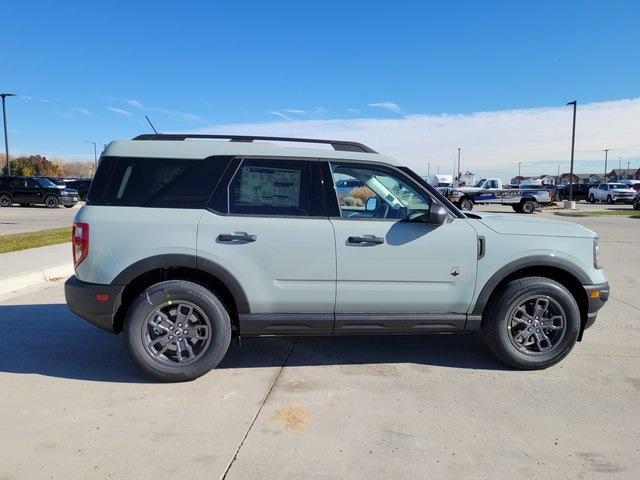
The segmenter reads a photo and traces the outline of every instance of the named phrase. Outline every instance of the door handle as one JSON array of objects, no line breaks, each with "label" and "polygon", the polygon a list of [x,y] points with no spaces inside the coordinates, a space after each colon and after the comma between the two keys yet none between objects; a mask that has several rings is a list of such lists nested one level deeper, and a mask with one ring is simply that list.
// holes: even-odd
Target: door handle
[{"label": "door handle", "polygon": [[372,244],[383,244],[385,240],[381,237],[377,237],[373,235],[366,235],[362,236],[348,236],[348,243],[357,244],[361,244],[365,243]]},{"label": "door handle", "polygon": [[224,242],[230,242],[239,241],[248,242],[252,242],[256,241],[257,237],[256,235],[249,234],[245,232],[238,232],[233,234],[223,233],[217,236],[217,241]]}]

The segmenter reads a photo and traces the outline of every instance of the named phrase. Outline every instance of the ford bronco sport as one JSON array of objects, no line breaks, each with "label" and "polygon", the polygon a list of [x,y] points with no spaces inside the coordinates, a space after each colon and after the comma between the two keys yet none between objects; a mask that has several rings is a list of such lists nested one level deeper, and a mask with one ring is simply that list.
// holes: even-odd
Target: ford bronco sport
[{"label": "ford bronco sport", "polygon": [[[154,134],[109,144],[103,154],[85,206],[76,214],[73,230],[74,275],[65,284],[66,299],[72,311],[106,331],[123,334],[125,348],[139,368],[160,381],[192,380],[215,367],[225,355],[232,336],[408,334],[480,331],[490,350],[505,363],[518,369],[541,369],[557,363],[569,353],[609,296],[609,288],[598,259],[598,240],[594,232],[572,223],[495,214],[465,214],[416,174],[359,142],[238,136]],[[335,186],[352,180],[358,189],[338,195]]]}]

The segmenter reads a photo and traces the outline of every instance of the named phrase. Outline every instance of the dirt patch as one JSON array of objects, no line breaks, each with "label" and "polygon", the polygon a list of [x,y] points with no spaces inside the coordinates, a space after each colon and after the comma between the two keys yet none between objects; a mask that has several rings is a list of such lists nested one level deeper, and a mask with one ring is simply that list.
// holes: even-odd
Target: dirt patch
[{"label": "dirt patch", "polygon": [[283,424],[289,429],[297,431],[304,430],[308,425],[310,421],[310,414],[308,410],[305,406],[298,404],[290,404],[276,411],[271,414],[270,418]]},{"label": "dirt patch", "polygon": [[618,473],[626,470],[626,468],[610,461],[603,455],[596,452],[581,452],[576,455],[584,462],[586,467],[595,472],[600,473]]}]

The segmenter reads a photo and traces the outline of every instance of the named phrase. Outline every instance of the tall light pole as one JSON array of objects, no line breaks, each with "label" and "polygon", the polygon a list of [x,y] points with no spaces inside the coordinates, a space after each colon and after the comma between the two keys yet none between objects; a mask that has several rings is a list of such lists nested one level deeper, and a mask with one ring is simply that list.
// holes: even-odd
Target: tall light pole
[{"label": "tall light pole", "polygon": [[604,174],[603,178],[606,183],[607,173],[607,168],[608,152],[611,149],[604,149],[605,154],[604,173]]},{"label": "tall light pole", "polygon": [[629,179],[630,173],[630,161],[627,161],[627,179]]},{"label": "tall light pole", "polygon": [[96,169],[97,171],[97,146],[96,142],[90,141],[85,141],[88,143],[93,145],[94,149],[94,173]]},{"label": "tall light pole", "polygon": [[622,157],[619,155],[617,156],[619,160],[619,170],[623,169],[622,168]]},{"label": "tall light pole", "polygon": [[518,162],[518,177],[521,177],[521,168],[522,162]]},{"label": "tall light pole", "polygon": [[6,115],[6,109],[5,102],[7,97],[16,96],[12,93],[0,93],[0,97],[2,98],[2,108],[3,112],[4,132],[5,143],[6,165],[6,174],[8,177],[10,173],[9,152],[8,143],[7,124]]},{"label": "tall light pole", "polygon": [[462,148],[458,147],[458,153],[457,170],[458,179],[459,181],[461,171],[460,168],[460,155],[461,149]]},{"label": "tall light pole", "polygon": [[574,161],[575,137],[576,117],[577,101],[575,100],[570,102],[565,105],[573,105],[573,118],[572,135],[571,154],[570,169],[570,173],[569,180],[570,178],[569,189],[569,202],[573,201],[573,183]]},{"label": "tall light pole", "polygon": [[428,168],[427,172],[427,176],[430,176],[430,163],[432,162],[427,162],[427,166]]}]

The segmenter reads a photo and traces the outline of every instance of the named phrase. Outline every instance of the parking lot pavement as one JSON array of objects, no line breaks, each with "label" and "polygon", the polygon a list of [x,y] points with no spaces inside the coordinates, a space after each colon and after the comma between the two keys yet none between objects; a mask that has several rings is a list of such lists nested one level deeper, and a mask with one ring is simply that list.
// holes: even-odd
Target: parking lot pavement
[{"label": "parking lot pavement", "polygon": [[235,344],[219,368],[192,383],[172,385],[147,383],[124,354],[118,337],[99,331],[66,311],[60,284],[0,304],[0,323],[4,339],[0,367],[0,408],[3,428],[0,432],[0,477],[17,478],[210,478],[500,478],[581,479],[594,478],[637,479],[640,475],[639,357],[640,313],[638,251],[640,220],[621,218],[576,218],[603,238],[602,256],[612,287],[612,297],[584,339],[562,363],[545,371],[523,372],[506,369],[487,352],[476,335],[257,339],[245,339],[240,350]]},{"label": "parking lot pavement", "polygon": [[49,209],[43,206],[38,206],[22,207],[16,206],[0,208],[0,235],[28,232],[63,227],[71,227],[73,218],[81,204],[77,204],[74,208],[63,208]]}]

